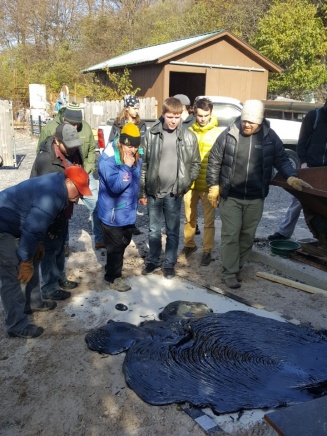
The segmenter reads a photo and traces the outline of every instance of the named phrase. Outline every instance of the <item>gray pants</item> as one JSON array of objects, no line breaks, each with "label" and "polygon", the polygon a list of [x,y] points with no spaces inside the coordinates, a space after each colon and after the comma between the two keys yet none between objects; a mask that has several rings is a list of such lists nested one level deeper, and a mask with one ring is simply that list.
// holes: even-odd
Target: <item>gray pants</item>
[{"label": "gray pants", "polygon": [[294,231],[302,209],[302,206],[299,200],[292,196],[292,200],[290,205],[283,219],[279,225],[279,229],[278,232],[282,235],[289,238],[291,237]]},{"label": "gray pants", "polygon": [[262,215],[264,203],[264,199],[246,200],[242,200],[230,197],[225,200],[222,199],[219,206],[220,216],[222,224],[221,231],[221,249],[222,277],[225,279],[235,277],[249,257],[252,247],[256,230]]},{"label": "gray pants", "polygon": [[16,253],[18,240],[13,236],[7,233],[0,233],[0,293],[2,304],[4,309],[6,330],[9,332],[17,332],[26,327],[29,323],[28,317],[23,310],[39,306],[43,303],[40,291],[39,272],[39,267],[38,263],[34,263],[34,274],[28,285],[21,285],[18,280],[19,260]]}]

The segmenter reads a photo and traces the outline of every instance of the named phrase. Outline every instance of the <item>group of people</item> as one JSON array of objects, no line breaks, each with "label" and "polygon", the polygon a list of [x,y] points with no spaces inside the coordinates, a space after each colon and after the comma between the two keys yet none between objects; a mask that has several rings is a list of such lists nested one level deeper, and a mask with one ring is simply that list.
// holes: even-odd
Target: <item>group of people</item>
[{"label": "group of people", "polygon": [[[222,279],[229,288],[238,288],[242,279],[242,268],[250,253],[256,229],[262,214],[264,199],[267,195],[274,166],[292,187],[299,190],[310,186],[297,177],[280,140],[264,118],[264,104],[258,100],[249,100],[245,102],[241,115],[233,124],[221,132],[219,121],[212,113],[213,103],[207,98],[198,99],[192,115],[188,98],[180,94],[164,100],[161,117],[147,131],[138,114],[139,102],[136,96],[125,96],[124,109],[115,122],[112,140],[98,160],[99,188],[92,174],[95,168],[94,141],[90,134],[90,126],[82,120],[81,108],[73,104],[61,109],[55,119],[46,125],[40,137],[38,153],[33,166],[30,179],[0,193],[0,288],[7,332],[12,336],[31,338],[41,335],[44,329],[29,323],[27,315],[35,311],[54,310],[57,301],[71,297],[69,290],[79,285],[67,279],[65,272],[65,246],[73,205],[81,198],[91,212],[96,248],[106,247],[107,255],[104,278],[112,289],[123,292],[131,288],[122,278],[123,257],[134,233],[138,203],[147,207],[149,219],[149,251],[142,274],[147,275],[161,268],[166,279],[174,278],[178,254],[181,209],[183,200],[185,208],[184,243],[180,256],[189,257],[197,248],[194,241],[197,224],[197,204],[201,200],[204,212],[203,251],[200,264],[205,267],[211,263],[211,252],[214,246],[214,229],[215,210],[219,204],[222,224],[221,245]],[[165,225],[166,241],[164,258],[162,260],[162,217]],[[41,288],[38,273],[40,263],[43,284]]]}]

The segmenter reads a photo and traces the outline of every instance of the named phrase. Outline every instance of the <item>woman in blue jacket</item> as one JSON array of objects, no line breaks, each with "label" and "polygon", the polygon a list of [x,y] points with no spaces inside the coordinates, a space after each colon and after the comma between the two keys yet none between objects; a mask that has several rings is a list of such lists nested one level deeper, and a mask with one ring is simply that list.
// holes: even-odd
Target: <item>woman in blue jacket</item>
[{"label": "woman in blue jacket", "polygon": [[141,142],[141,136],[138,127],[133,123],[129,123],[124,126],[119,135],[113,141],[114,156],[110,156],[105,150],[100,159],[98,167],[99,171],[99,183],[98,214],[101,224],[103,234],[103,238],[107,251],[107,257],[106,272],[104,277],[109,283],[110,288],[122,292],[132,289],[121,277],[122,276],[123,258],[126,247],[130,244],[136,219],[136,214],[138,203],[138,193],[142,160],[140,157],[139,147]]}]

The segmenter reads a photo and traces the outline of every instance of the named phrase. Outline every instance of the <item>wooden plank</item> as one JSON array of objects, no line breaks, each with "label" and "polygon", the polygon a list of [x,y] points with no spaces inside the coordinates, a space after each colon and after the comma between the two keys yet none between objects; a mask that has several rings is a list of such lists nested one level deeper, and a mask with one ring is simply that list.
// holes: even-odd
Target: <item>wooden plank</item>
[{"label": "wooden plank", "polygon": [[257,271],[256,276],[272,281],[278,283],[291,287],[310,293],[315,294],[321,294],[327,297],[327,291],[322,289],[303,284],[295,281],[278,276],[271,274],[263,272],[258,272]]}]

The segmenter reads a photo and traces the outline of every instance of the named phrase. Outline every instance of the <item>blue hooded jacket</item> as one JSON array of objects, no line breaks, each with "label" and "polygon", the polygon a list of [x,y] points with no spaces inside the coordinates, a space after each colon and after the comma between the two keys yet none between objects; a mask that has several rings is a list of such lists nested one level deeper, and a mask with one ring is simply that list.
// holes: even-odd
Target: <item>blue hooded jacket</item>
[{"label": "blue hooded jacket", "polygon": [[135,224],[136,218],[136,213],[138,205],[138,195],[142,160],[140,157],[137,164],[130,167],[121,162],[119,152],[116,145],[118,138],[114,138],[113,144],[114,156],[110,156],[110,152],[105,150],[99,160],[98,166],[99,178],[98,213],[100,221],[109,226],[118,227]]}]

